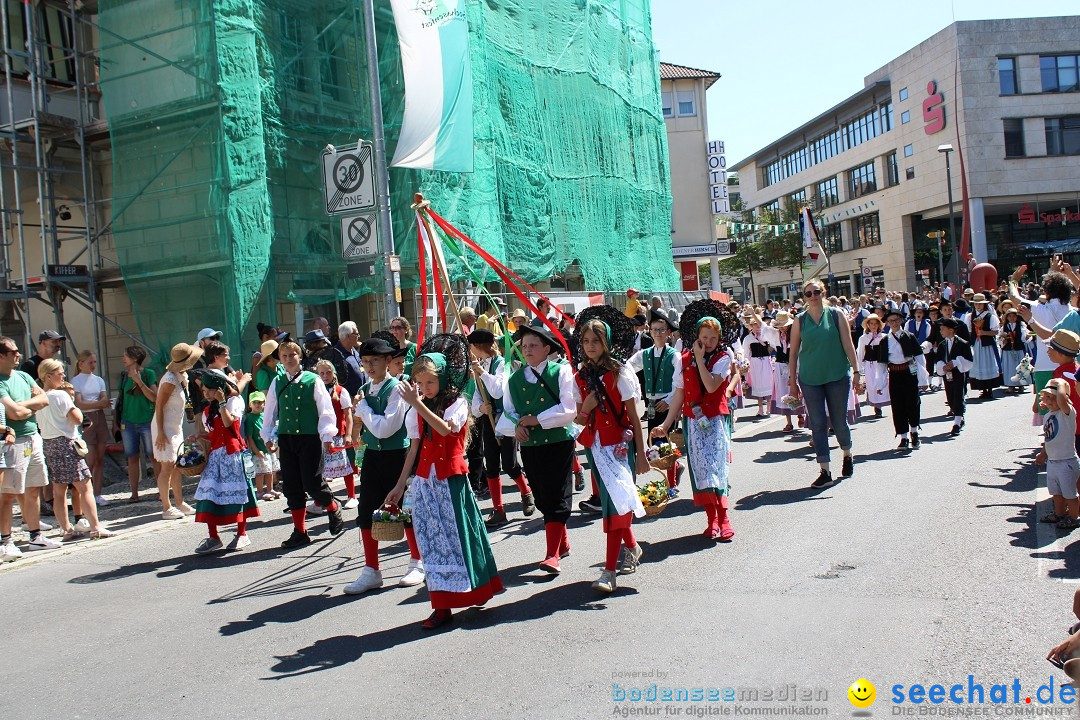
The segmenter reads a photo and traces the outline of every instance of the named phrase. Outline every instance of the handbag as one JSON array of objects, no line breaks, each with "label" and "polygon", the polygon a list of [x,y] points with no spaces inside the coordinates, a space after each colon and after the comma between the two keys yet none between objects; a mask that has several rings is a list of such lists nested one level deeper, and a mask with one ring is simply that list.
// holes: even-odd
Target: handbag
[{"label": "handbag", "polygon": [[72,440],[72,446],[77,455],[84,458],[89,454],[88,446],[83,438],[79,437]]}]

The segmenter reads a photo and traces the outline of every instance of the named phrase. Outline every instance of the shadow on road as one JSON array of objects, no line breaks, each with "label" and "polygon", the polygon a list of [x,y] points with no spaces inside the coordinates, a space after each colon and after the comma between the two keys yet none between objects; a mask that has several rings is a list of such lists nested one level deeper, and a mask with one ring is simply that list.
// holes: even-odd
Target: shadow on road
[{"label": "shadow on road", "polygon": [[831,499],[831,496],[821,495],[830,488],[816,489],[808,485],[798,488],[770,491],[762,491],[742,497],[736,502],[735,510],[752,510],[767,506],[782,505],[806,501]]}]

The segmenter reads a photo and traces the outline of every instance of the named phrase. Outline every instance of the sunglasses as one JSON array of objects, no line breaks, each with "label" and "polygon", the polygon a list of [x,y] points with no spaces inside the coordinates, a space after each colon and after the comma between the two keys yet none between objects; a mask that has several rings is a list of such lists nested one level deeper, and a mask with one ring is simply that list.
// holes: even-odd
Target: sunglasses
[{"label": "sunglasses", "polygon": [[18,354],[19,353],[18,349],[0,347],[0,355]]},{"label": "sunglasses", "polygon": [[808,298],[811,297],[819,296],[823,294],[820,289],[811,289],[804,291],[804,296]]},{"label": "sunglasses", "polygon": [[390,329],[393,330],[403,330],[407,329],[404,326],[400,325],[390,325]]}]

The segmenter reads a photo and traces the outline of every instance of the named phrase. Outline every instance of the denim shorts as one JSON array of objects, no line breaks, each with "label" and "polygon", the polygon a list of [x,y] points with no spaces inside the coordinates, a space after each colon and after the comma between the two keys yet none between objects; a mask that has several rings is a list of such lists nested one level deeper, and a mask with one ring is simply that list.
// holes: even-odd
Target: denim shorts
[{"label": "denim shorts", "polygon": [[125,456],[129,458],[138,456],[141,448],[143,455],[149,459],[153,459],[153,443],[151,435],[151,423],[133,423],[125,421],[121,423],[121,434]]}]

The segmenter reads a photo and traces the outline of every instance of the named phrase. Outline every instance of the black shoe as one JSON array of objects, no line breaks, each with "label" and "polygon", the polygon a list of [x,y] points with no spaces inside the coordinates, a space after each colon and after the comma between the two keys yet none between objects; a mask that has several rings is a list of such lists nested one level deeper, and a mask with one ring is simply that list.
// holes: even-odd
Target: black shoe
[{"label": "black shoe", "polygon": [[281,547],[285,549],[290,549],[300,547],[311,543],[311,540],[308,534],[299,532],[294,529],[291,535],[286,540],[281,543]]},{"label": "black shoe", "polygon": [[879,407],[875,407],[874,410],[874,416],[878,418],[879,418],[883,417],[883,413],[881,408]]},{"label": "black shoe", "polygon": [[820,489],[828,487],[836,483],[837,482],[832,476],[830,471],[822,469],[817,479],[812,483],[811,487],[815,489]]},{"label": "black shoe", "polygon": [[954,414],[950,411],[946,413],[945,417],[949,419],[953,418],[954,416]]},{"label": "black shoe", "polygon": [[499,528],[507,523],[507,517],[504,510],[492,510],[492,513],[485,520],[485,526],[489,529]]},{"label": "black shoe", "polygon": [[474,487],[474,496],[479,500],[484,500],[490,498],[490,492],[487,486],[485,485],[478,487]]},{"label": "black shoe", "polygon": [[344,523],[340,507],[328,513],[329,532],[335,536],[341,533],[344,527]]},{"label": "black shoe", "polygon": [[912,449],[918,449],[921,445],[921,441],[917,432],[911,432],[911,445]]},{"label": "black shoe", "polygon": [[841,477],[851,477],[853,474],[853,457],[850,455],[845,455],[843,458]]},{"label": "black shoe", "polygon": [[581,511],[591,514],[598,514],[602,512],[601,502],[599,496],[591,496],[590,498],[579,502],[578,506]]},{"label": "black shoe", "polygon": [[954,425],[951,430],[950,433],[951,436],[958,436],[960,433],[961,426],[959,425]]},{"label": "black shoe", "polygon": [[966,420],[962,418],[960,424],[960,428],[962,428],[966,426]]},{"label": "black shoe", "polygon": [[575,492],[580,492],[584,491],[585,487],[585,481],[583,471],[579,470],[574,473],[574,488]]},{"label": "black shoe", "polygon": [[899,450],[905,450],[909,449],[909,439],[905,437],[901,439],[899,444],[897,448]]},{"label": "black shoe", "polygon": [[532,493],[526,493],[522,495],[522,510],[524,517],[531,517],[535,512],[536,508],[534,498]]}]

